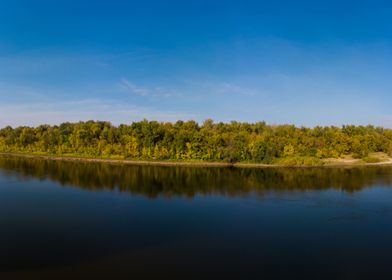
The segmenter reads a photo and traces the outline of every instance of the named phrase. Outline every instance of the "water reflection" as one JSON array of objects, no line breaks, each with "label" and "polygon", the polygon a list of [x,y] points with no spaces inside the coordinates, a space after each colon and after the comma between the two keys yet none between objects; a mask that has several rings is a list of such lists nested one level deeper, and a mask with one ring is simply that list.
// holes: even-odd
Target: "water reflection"
[{"label": "water reflection", "polygon": [[392,167],[386,167],[324,168],[291,169],[273,168],[260,169],[236,168],[171,167],[153,166],[120,165],[97,163],[88,163],[64,161],[52,161],[37,159],[2,156],[0,160],[0,166],[1,172],[18,176],[52,180],[63,185],[70,185],[89,190],[115,190],[142,195],[152,198],[163,196],[167,197],[176,196],[192,197],[199,194],[204,195],[216,194],[234,196],[256,193],[261,195],[267,191],[304,191],[308,190],[337,189],[347,192],[354,192],[373,185],[391,186],[392,182]]}]

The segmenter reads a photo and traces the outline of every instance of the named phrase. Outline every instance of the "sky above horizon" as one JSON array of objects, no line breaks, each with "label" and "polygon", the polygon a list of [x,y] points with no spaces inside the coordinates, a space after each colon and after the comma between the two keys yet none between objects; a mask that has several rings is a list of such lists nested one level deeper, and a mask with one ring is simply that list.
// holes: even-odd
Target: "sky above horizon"
[{"label": "sky above horizon", "polygon": [[169,121],[194,119],[201,122],[209,117],[217,121],[265,121],[271,124],[319,125],[368,124],[392,127],[392,84],[391,80],[392,58],[392,3],[385,1],[202,1],[147,1],[98,1],[2,0],[0,7],[0,127],[21,125],[56,124],[67,121],[108,120],[115,124],[129,123],[143,119]]}]

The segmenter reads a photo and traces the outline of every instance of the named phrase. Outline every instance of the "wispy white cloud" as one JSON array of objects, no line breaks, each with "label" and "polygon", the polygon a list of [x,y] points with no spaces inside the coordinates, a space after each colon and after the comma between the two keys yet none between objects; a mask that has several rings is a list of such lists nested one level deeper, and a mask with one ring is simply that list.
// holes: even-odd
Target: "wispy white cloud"
[{"label": "wispy white cloud", "polygon": [[24,104],[0,104],[0,128],[9,125],[14,126],[23,125],[58,124],[64,122],[73,122],[91,120],[105,120],[113,122],[114,124],[127,123],[143,119],[150,119],[162,121],[176,121],[180,119],[184,120],[191,119],[199,119],[197,115],[185,112],[165,110],[160,110],[155,108],[133,105],[127,105],[115,100],[91,99],[83,100],[71,100],[60,102],[51,102]]},{"label": "wispy white cloud", "polygon": [[137,86],[136,85],[125,78],[122,78],[121,80],[121,84],[122,88],[126,90],[132,94],[136,94],[142,96],[146,96],[151,94],[150,90],[146,88]]},{"label": "wispy white cloud", "polygon": [[183,95],[179,92],[175,90],[169,89],[167,87],[159,86],[151,86],[149,87],[136,85],[135,83],[123,77],[120,81],[120,89],[129,93],[144,97],[155,98],[162,98],[179,97]]}]

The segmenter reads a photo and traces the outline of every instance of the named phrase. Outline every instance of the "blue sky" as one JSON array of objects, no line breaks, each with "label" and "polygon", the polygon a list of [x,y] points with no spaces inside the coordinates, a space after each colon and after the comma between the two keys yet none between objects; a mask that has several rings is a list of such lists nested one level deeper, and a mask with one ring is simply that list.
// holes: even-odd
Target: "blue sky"
[{"label": "blue sky", "polygon": [[290,123],[309,126],[319,125],[370,124],[392,127],[392,84],[391,80],[392,58],[392,5],[385,1],[182,1],[86,1],[1,0],[0,8],[0,125],[35,125],[43,123],[57,124],[66,121],[93,120],[109,120],[115,124],[128,123],[145,118],[152,120],[169,121],[192,119],[199,121],[209,118],[219,121],[265,121],[271,124]]}]

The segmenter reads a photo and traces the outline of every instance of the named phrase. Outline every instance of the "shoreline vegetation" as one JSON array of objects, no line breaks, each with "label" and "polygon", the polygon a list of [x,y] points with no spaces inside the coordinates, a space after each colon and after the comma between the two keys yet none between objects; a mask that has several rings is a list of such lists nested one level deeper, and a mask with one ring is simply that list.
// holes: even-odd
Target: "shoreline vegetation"
[{"label": "shoreline vegetation", "polygon": [[392,164],[392,130],[380,127],[350,125],[339,127],[334,126],[309,128],[290,125],[268,125],[264,122],[248,123],[243,122],[217,123],[209,119],[200,124],[194,121],[161,122],[144,120],[126,125],[115,126],[108,122],[92,121],[54,125],[42,125],[35,127],[24,126],[13,128],[9,126],[0,130],[0,155],[32,157],[54,160],[118,163],[124,164],[205,166],[248,167],[295,167],[318,166],[346,166],[381,165]]},{"label": "shoreline vegetation", "polygon": [[6,153],[0,152],[0,156],[4,156],[39,159],[54,161],[89,162],[114,164],[135,165],[166,166],[179,166],[202,167],[226,167],[249,168],[298,168],[321,167],[352,167],[373,166],[392,165],[392,158],[388,158],[388,160],[375,162],[367,162],[357,159],[329,159],[318,165],[300,165],[278,164],[248,163],[209,162],[197,161],[183,161],[163,160],[159,161],[155,160],[134,160],[120,159],[102,158],[80,157],[66,155],[58,156],[54,155],[38,154],[14,153]]}]

